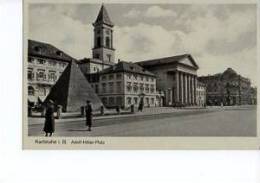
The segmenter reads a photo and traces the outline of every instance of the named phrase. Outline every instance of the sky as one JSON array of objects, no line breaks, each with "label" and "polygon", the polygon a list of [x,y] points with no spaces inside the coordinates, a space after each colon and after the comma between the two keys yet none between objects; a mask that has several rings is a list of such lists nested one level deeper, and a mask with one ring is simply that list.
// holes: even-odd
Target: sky
[{"label": "sky", "polygon": [[[257,37],[256,10],[255,4],[104,4],[114,25],[114,46],[116,50],[116,60],[120,59],[133,62],[177,55],[182,54],[191,54],[199,66],[198,75],[208,75],[223,72],[229,67],[233,68],[239,74],[250,79],[253,85],[256,85],[257,71],[257,48],[256,35]],[[93,28],[92,24],[95,20],[98,14],[101,4],[48,4],[33,4],[29,5],[28,32],[29,39],[50,43],[77,59],[92,57],[91,50],[93,46]]]}]

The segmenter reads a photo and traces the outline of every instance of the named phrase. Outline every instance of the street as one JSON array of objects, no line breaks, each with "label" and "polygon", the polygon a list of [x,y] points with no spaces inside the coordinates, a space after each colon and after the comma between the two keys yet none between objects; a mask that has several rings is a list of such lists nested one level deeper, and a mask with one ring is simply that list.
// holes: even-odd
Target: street
[{"label": "street", "polygon": [[[56,123],[56,130],[53,136],[65,136],[69,137],[76,136],[74,137],[83,136],[111,136],[115,137],[128,136],[256,136],[256,106],[236,106],[232,107],[217,108],[199,109],[195,109],[192,111],[179,110],[181,111],[176,113],[154,114],[142,116],[124,117],[126,118],[105,119],[94,121],[92,132],[87,131],[87,127],[85,125],[85,121],[76,121],[60,123]],[[42,131],[43,125],[41,124],[36,124],[32,125],[29,125],[29,136],[44,136],[44,132]]]}]

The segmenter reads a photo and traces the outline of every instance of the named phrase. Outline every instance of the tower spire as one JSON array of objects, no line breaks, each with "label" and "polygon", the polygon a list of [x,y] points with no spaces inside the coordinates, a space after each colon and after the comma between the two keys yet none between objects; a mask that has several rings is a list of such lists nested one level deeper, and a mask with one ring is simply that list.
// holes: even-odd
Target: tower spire
[{"label": "tower spire", "polygon": [[104,24],[108,25],[109,26],[113,27],[114,25],[110,19],[110,18],[106,9],[103,3],[102,4],[102,5],[100,9],[99,13],[96,20],[93,25]]}]

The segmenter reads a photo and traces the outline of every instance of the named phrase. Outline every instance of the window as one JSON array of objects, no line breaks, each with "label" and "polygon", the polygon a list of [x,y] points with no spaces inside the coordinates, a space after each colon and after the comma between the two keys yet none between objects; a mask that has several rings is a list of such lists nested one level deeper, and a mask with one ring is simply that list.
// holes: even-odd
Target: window
[{"label": "window", "polygon": [[131,74],[129,73],[127,75],[129,80],[130,78],[131,80]]},{"label": "window", "polygon": [[48,79],[51,81],[56,81],[57,78],[56,73],[55,71],[49,71]]},{"label": "window", "polygon": [[48,61],[48,64],[51,66],[56,66],[56,61]]},{"label": "window", "polygon": [[106,37],[106,47],[110,48],[110,38],[108,37]]},{"label": "window", "polygon": [[134,99],[134,104],[136,104],[137,106],[138,102],[138,98],[136,96]]},{"label": "window", "polygon": [[151,98],[151,104],[154,105],[154,98]]},{"label": "window", "polygon": [[97,37],[97,47],[101,47],[101,37]]},{"label": "window", "polygon": [[110,35],[109,34],[109,30],[106,30],[106,34]]},{"label": "window", "polygon": [[121,72],[120,74],[116,74],[116,79],[121,79],[122,76]]},{"label": "window", "polygon": [[136,81],[138,77],[137,74],[134,74],[134,78]]},{"label": "window", "polygon": [[134,92],[137,93],[138,91],[138,83],[135,82],[133,88]]},{"label": "window", "polygon": [[27,74],[28,80],[33,80],[34,76],[33,70],[30,68],[28,70],[28,76]]},{"label": "window", "polygon": [[113,82],[109,82],[109,92],[112,93],[115,91],[113,90],[114,88],[114,83]]},{"label": "window", "polygon": [[132,89],[131,82],[127,82],[127,91],[129,91],[129,93]]},{"label": "window", "polygon": [[120,93],[121,91],[121,82],[117,82],[117,92]]},{"label": "window", "polygon": [[102,83],[102,92],[105,93],[106,93],[106,83]]},{"label": "window", "polygon": [[147,96],[146,100],[146,104],[149,105],[149,98]]},{"label": "window", "polygon": [[146,77],[146,81],[149,81],[149,77]]},{"label": "window", "polygon": [[100,57],[100,55],[98,54],[94,54],[94,58],[99,59]]},{"label": "window", "polygon": [[32,86],[28,86],[28,95],[34,95],[34,88]]},{"label": "window", "polygon": [[94,66],[93,70],[96,71],[96,67]]},{"label": "window", "polygon": [[110,63],[111,61],[111,55],[109,54],[107,54],[107,58]]},{"label": "window", "polygon": [[110,75],[109,76],[109,80],[113,80],[114,79],[114,75],[112,74]]},{"label": "window", "polygon": [[46,80],[45,70],[39,69],[37,72],[37,80]]},{"label": "window", "polygon": [[155,84],[151,84],[151,93],[154,93],[155,90],[154,85]]},{"label": "window", "polygon": [[140,83],[140,91],[143,92],[144,90],[144,84],[142,83]]},{"label": "window", "polygon": [[116,97],[116,105],[121,106],[122,104],[122,97]]},{"label": "window", "polygon": [[38,59],[38,64],[45,64],[46,61],[42,59]]},{"label": "window", "polygon": [[101,78],[103,81],[106,80],[106,75],[103,75]]},{"label": "window", "polygon": [[131,97],[127,97],[127,102],[130,106],[132,102],[131,100]]},{"label": "window", "polygon": [[[154,82],[154,78],[151,78],[151,81]],[[175,77],[174,76],[174,78],[175,78]]]},{"label": "window", "polygon": [[115,102],[114,97],[109,97],[109,105],[115,105]]},{"label": "window", "polygon": [[140,79],[141,77],[141,81],[143,81],[144,78],[141,74]]},{"label": "window", "polygon": [[40,96],[45,96],[46,94],[46,88],[42,87],[39,87],[38,90]]},{"label": "window", "polygon": [[149,84],[145,84],[145,89],[146,93],[149,93]]}]

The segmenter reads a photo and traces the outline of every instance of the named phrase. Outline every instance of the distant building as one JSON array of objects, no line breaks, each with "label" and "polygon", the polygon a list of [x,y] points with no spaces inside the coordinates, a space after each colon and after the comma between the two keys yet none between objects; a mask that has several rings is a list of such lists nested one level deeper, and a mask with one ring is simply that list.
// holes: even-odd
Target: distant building
[{"label": "distant building", "polygon": [[38,102],[42,102],[48,94],[51,88],[56,82],[64,70],[73,58],[63,52],[54,46],[50,44],[32,40],[28,40],[28,64],[27,68],[28,90],[28,100],[31,105],[37,104]]},{"label": "distant building", "polygon": [[206,85],[204,83],[198,82],[197,84],[196,93],[196,97],[197,105],[200,106],[205,106],[206,104]]},{"label": "distant building", "polygon": [[[133,104],[137,107],[139,104],[141,98],[145,99],[144,100],[144,106],[155,106],[160,103],[159,99],[156,92],[156,79],[155,75],[136,64],[122,61],[117,64],[109,68],[105,69],[98,74],[98,78],[96,75],[91,75],[94,76],[90,80],[92,87],[93,87],[103,103],[107,107],[111,107],[120,106],[126,108]],[[92,79],[97,78],[99,79]]]},{"label": "distant building", "polygon": [[143,61],[136,63],[154,74],[157,78],[157,86],[156,86],[159,91],[163,91],[164,95],[163,100],[163,105],[168,106],[176,105],[180,104],[185,106],[190,105],[196,105],[196,98],[197,78],[197,74],[198,66],[192,56],[188,54],[183,54],[185,55],[181,55],[169,57]]},{"label": "distant building", "polygon": [[206,84],[207,92],[207,105],[221,105],[223,102],[223,105],[234,105],[251,104],[252,102],[252,95],[251,93],[252,89],[250,80],[247,78],[243,77],[235,72],[233,69],[229,68],[228,69],[223,72],[224,73],[219,73],[214,75],[204,76],[199,77],[198,80],[203,83]]}]

